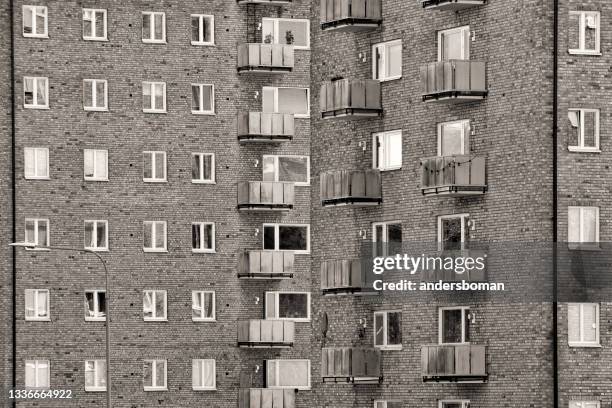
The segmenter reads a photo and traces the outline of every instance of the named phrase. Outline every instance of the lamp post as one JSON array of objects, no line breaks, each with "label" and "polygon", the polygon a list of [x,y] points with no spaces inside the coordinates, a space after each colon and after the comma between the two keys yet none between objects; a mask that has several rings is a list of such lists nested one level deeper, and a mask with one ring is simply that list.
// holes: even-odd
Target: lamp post
[{"label": "lamp post", "polygon": [[24,242],[19,242],[17,243],[11,243],[10,246],[17,247],[23,247],[27,249],[46,250],[64,251],[85,253],[92,254],[100,261],[104,269],[105,277],[105,292],[106,314],[106,324],[105,328],[106,344],[106,386],[107,408],[112,408],[111,399],[110,351],[110,302],[109,279],[109,275],[106,263],[99,253],[88,249],[56,246],[39,246],[36,244]]}]

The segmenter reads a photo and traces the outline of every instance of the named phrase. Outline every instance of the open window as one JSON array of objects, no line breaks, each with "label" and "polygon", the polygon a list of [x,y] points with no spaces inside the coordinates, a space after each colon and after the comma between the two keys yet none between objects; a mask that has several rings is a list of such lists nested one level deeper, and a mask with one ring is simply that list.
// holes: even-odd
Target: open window
[{"label": "open window", "polygon": [[262,43],[273,44],[280,44],[293,45],[295,49],[310,49],[310,21],[306,19],[272,18],[262,18]]},{"label": "open window", "polygon": [[300,321],[310,321],[311,315],[310,296],[310,292],[266,292],[265,303],[265,319],[272,319]]},{"label": "open window", "polygon": [[386,350],[398,350],[402,348],[402,336],[401,325],[402,315],[401,311],[378,311],[374,313],[374,346]]},{"label": "open window", "polygon": [[378,257],[385,256],[389,256],[401,253],[402,249],[402,224],[399,222],[381,222],[372,224],[372,230],[373,256]]},{"label": "open window", "polygon": [[262,168],[263,174],[263,181],[280,182],[293,182],[297,186],[306,186],[310,184],[310,163],[309,156],[283,155],[264,155]]},{"label": "open window", "polygon": [[373,168],[383,171],[402,169],[402,130],[395,130],[393,131],[388,131],[373,134]]},{"label": "open window", "polygon": [[600,33],[601,29],[600,22],[600,13],[596,11],[570,11],[569,15],[568,52],[571,54],[596,55],[600,55]]},{"label": "open window", "polygon": [[470,311],[469,307],[461,306],[456,307],[443,307],[439,309],[439,344],[461,344],[470,342]]},{"label": "open window", "polygon": [[372,59],[373,79],[376,79],[380,81],[387,81],[402,78],[402,39],[390,41],[372,45]]},{"label": "open window", "polygon": [[467,214],[456,214],[452,215],[438,216],[438,240],[439,250],[444,251],[450,251],[463,250],[468,239],[468,230],[467,226],[469,215]]},{"label": "open window", "polygon": [[264,224],[263,229],[263,250],[292,251],[295,253],[310,253],[310,225],[278,224]]},{"label": "open window", "polygon": [[289,87],[263,87],[262,108],[264,113],[276,113],[293,114],[295,118],[309,118],[310,114],[310,96],[309,88]]},{"label": "open window", "polygon": [[569,137],[568,150],[578,152],[599,152],[600,124],[600,113],[599,109],[571,109],[568,111],[569,127]]}]

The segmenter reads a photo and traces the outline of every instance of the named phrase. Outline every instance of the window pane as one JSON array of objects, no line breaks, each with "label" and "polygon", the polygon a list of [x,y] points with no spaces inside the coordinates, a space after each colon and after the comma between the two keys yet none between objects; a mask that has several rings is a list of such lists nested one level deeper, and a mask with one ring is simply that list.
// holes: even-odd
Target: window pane
[{"label": "window pane", "polygon": [[36,152],[37,172],[36,176],[44,177],[48,176],[48,151],[45,149],[37,149]]},{"label": "window pane", "polygon": [[165,109],[164,102],[164,85],[162,84],[155,84],[154,89],[155,92],[154,109],[161,110]]},{"label": "window pane", "polygon": [[308,114],[308,105],[307,90],[299,88],[278,88],[278,113]]},{"label": "window pane", "polygon": [[35,150],[33,149],[27,148],[25,149],[24,150],[24,172],[26,177],[31,177],[36,175],[35,170]]},{"label": "window pane", "polygon": [[462,235],[462,222],[461,218],[445,218],[441,220],[442,232],[442,242],[444,250],[457,250],[461,249]]},{"label": "window pane", "polygon": [[279,20],[278,24],[279,28],[279,35],[280,37],[277,42],[281,44],[286,44],[300,46],[308,46],[307,28],[307,23],[302,21],[290,20]]},{"label": "window pane", "polygon": [[[307,176],[308,169],[306,157],[294,157],[286,156],[278,158],[279,174],[279,181],[292,182],[297,182],[306,183],[308,180]],[[265,167],[264,169],[264,176],[265,174]]]},{"label": "window pane", "polygon": [[200,237],[201,225],[199,224],[192,224],[192,248],[195,249],[200,249],[201,243],[201,235]]},{"label": "window pane", "polygon": [[201,156],[197,154],[193,154],[195,155],[192,155],[192,180],[199,180],[200,178],[200,166]]},{"label": "window pane", "polygon": [[191,19],[191,40],[195,42],[196,42],[200,41],[199,34],[199,25],[200,17],[198,16],[192,16]]},{"label": "window pane", "polygon": [[568,242],[572,243],[577,243],[581,241],[580,234],[580,207],[569,207],[568,210]]},{"label": "window pane", "polygon": [[402,228],[401,224],[387,224],[387,237],[388,255],[397,254],[401,252],[402,248]]},{"label": "window pane", "polygon": [[152,233],[153,225],[150,223],[146,223],[144,224],[143,233],[143,246],[146,248],[151,248],[152,246]]},{"label": "window pane", "polygon": [[166,386],[165,381],[165,362],[163,361],[157,361],[156,364],[156,386],[160,387],[164,387]]},{"label": "window pane", "polygon": [[202,293],[200,292],[192,292],[192,318],[202,318]]},{"label": "window pane", "polygon": [[210,360],[203,360],[202,365],[203,363],[203,380],[202,385],[205,387],[213,387],[215,384],[215,377],[214,362]]},{"label": "window pane", "polygon": [[87,107],[92,107],[94,106],[93,102],[92,85],[92,81],[84,81],[83,86],[83,92],[84,106]]},{"label": "window pane", "polygon": [[213,247],[213,226],[210,224],[205,224],[203,227],[204,231],[203,244],[203,249],[212,249]]},{"label": "window pane", "polygon": [[96,29],[95,36],[98,38],[103,38],[105,37],[104,28],[104,12],[99,11],[95,13]]},{"label": "window pane", "polygon": [[98,222],[97,225],[97,236],[96,234],[97,242],[97,247],[100,248],[105,248],[107,239],[106,236],[106,223],[102,222]]},{"label": "window pane", "polygon": [[35,317],[36,313],[35,306],[35,291],[33,290],[26,290],[25,293],[25,316],[29,318],[30,317]]},{"label": "window pane", "polygon": [[597,25],[597,16],[594,14],[585,14],[585,50],[597,50],[597,32],[598,34]]},{"label": "window pane", "polygon": [[283,361],[277,361],[278,367],[278,386],[308,386],[309,378],[308,361],[299,361],[291,360]]},{"label": "window pane", "polygon": [[192,381],[192,385],[194,388],[203,386],[202,385],[202,360],[193,360],[192,365],[192,374],[193,372]]},{"label": "window pane", "polygon": [[401,76],[402,72],[402,47],[401,43],[394,45],[388,47],[387,58],[387,76],[390,77]]},{"label": "window pane", "polygon": [[34,79],[30,78],[25,78],[24,81],[24,104],[29,105],[33,105],[34,103]]},{"label": "window pane", "polygon": [[582,304],[583,316],[583,341],[592,343],[597,341],[597,304]]},{"label": "window pane", "polygon": [[262,109],[264,113],[270,113],[275,112],[275,88],[264,87],[262,93]]},{"label": "window pane", "polygon": [[156,306],[155,304],[156,312],[156,317],[160,318],[164,318],[165,316],[165,293],[160,291],[156,291],[158,292],[155,292],[155,300]]},{"label": "window pane", "polygon": [[152,380],[152,362],[150,361],[146,361],[144,362],[143,371],[143,383],[145,387],[149,387],[153,385]]},{"label": "window pane", "polygon": [[95,314],[94,297],[94,293],[92,292],[86,292],[85,294],[86,314],[87,317],[93,317]]},{"label": "window pane", "polygon": [[198,85],[192,85],[192,110],[197,111],[203,110],[200,102],[201,100],[201,87]]},{"label": "window pane", "polygon": [[263,20],[262,23],[262,42],[265,43],[275,43],[274,34],[274,20]]},{"label": "window pane", "polygon": [[155,14],[154,17],[154,30],[155,40],[164,40],[163,31],[163,15],[161,14]]},{"label": "window pane", "polygon": [[214,317],[213,313],[214,307],[214,299],[213,293],[206,292],[203,294],[204,298],[204,316],[202,317],[208,318],[212,318]]},{"label": "window pane", "polygon": [[37,294],[37,310],[36,312],[38,317],[47,317],[48,315],[48,310],[47,306],[48,298],[48,292],[46,291],[38,291]]},{"label": "window pane", "polygon": [[166,225],[164,223],[158,222],[160,223],[156,223],[155,233],[156,231],[155,240],[155,247],[161,249],[166,247],[165,236]]},{"label": "window pane", "polygon": [[108,153],[106,151],[99,150],[95,152],[95,167],[96,177],[98,178],[107,179],[107,159]]},{"label": "window pane", "polygon": [[308,295],[304,294],[280,293],[278,296],[279,308],[278,317],[283,318],[308,318]]},{"label": "window pane", "polygon": [[96,107],[106,107],[105,96],[106,83],[103,81],[96,81]]},{"label": "window pane", "polygon": [[463,123],[449,123],[441,125],[440,132],[440,142],[441,144],[440,149],[442,156],[458,155],[463,154],[463,142],[462,138],[463,132]]},{"label": "window pane", "polygon": [[46,79],[42,78],[38,78],[37,81],[37,105],[38,105],[42,106],[47,104],[46,85]]},{"label": "window pane", "polygon": [[107,386],[106,385],[106,361],[102,360],[98,360],[96,366],[97,383],[98,381],[97,385],[103,387]]},{"label": "window pane", "polygon": [[202,87],[202,110],[205,111],[212,111],[212,109],[213,87],[209,85],[206,85]]},{"label": "window pane", "polygon": [[46,221],[39,221],[38,224],[38,245],[41,246],[46,246],[48,245],[47,234],[48,229],[48,225]]},{"label": "window pane", "polygon": [[462,343],[462,309],[457,309],[455,310],[444,310],[442,313],[442,343]]},{"label": "window pane", "polygon": [[265,226],[264,228],[263,239],[263,249],[268,250],[275,250],[275,227],[273,226]]},{"label": "window pane", "polygon": [[401,313],[397,312],[387,313],[387,331],[388,329],[387,337],[389,345],[397,345],[401,344]]},{"label": "window pane", "polygon": [[204,42],[212,42],[213,40],[213,19],[210,17],[205,17],[203,18],[204,30],[203,28],[204,34]]},{"label": "window pane", "polygon": [[402,163],[402,135],[400,131],[399,132],[387,134],[387,150],[386,148],[388,158],[386,164],[388,168],[394,168],[401,167]]},{"label": "window pane", "polygon": [[375,344],[376,345],[384,345],[384,315],[380,313],[378,313],[374,315],[374,316],[375,338],[374,336]]},{"label": "window pane", "polygon": [[47,361],[38,360],[37,381],[37,386],[41,388],[48,388],[49,386],[49,365]]},{"label": "window pane", "polygon": [[105,317],[106,315],[106,303],[105,292],[97,292],[98,300],[98,316],[101,317]]},{"label": "window pane", "polygon": [[596,113],[592,111],[584,112],[583,118],[584,124],[583,143],[584,147],[596,147],[595,135],[596,133]]},{"label": "window pane", "polygon": [[146,109],[151,109],[152,107],[151,103],[152,91],[152,84],[150,83],[143,83],[143,108]]},{"label": "window pane", "polygon": [[85,386],[87,387],[91,387],[95,386],[95,365],[94,361],[86,361],[85,364]]},{"label": "window pane", "polygon": [[583,209],[583,219],[584,223],[583,228],[583,242],[589,242],[593,243],[598,241],[597,238],[597,208],[588,207]]},{"label": "window pane", "polygon": [[24,34],[32,34],[33,32],[33,9],[31,8],[26,7],[25,9],[24,7],[23,18],[23,30]]},{"label": "window pane", "polygon": [[155,178],[160,179],[164,179],[166,178],[165,171],[165,154],[163,153],[155,153]]},{"label": "window pane", "polygon": [[42,7],[37,7],[36,10],[36,34],[44,34],[45,32],[45,28],[46,12],[44,8]]},{"label": "window pane", "polygon": [[212,181],[213,179],[213,156],[211,155],[204,155],[202,160],[203,164],[203,180],[207,180]]},{"label": "window pane", "polygon": [[146,290],[143,294],[143,313],[144,317],[153,317],[153,292],[147,291]]},{"label": "window pane", "polygon": [[284,226],[280,225],[279,228],[279,250],[308,250],[307,228],[299,226]]},{"label": "window pane", "polygon": [[263,181],[276,181],[275,164],[275,158],[271,156],[268,156],[263,158],[262,166],[263,176]]},{"label": "window pane", "polygon": [[442,59],[445,60],[460,59],[464,59],[464,56],[462,48],[462,40],[464,33],[462,29],[457,31],[449,32],[442,34]]},{"label": "window pane", "polygon": [[144,153],[143,156],[143,176],[146,180],[153,177],[153,172],[152,153]]},{"label": "window pane", "polygon": [[29,243],[36,243],[35,231],[36,225],[35,221],[31,220],[26,220],[25,225],[25,241]]},{"label": "window pane", "polygon": [[92,222],[86,222],[85,225],[85,246],[90,248],[95,246],[96,242],[95,243],[93,231],[94,223]]}]

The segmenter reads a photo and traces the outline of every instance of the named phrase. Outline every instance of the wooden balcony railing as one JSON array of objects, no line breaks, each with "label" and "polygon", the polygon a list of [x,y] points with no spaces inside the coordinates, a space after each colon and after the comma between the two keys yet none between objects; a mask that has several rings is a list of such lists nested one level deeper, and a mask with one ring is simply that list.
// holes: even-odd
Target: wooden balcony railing
[{"label": "wooden balcony railing", "polygon": [[238,140],[241,142],[280,142],[292,140],[295,132],[294,121],[294,114],[273,113],[251,112],[239,112],[237,118]]},{"label": "wooden balcony railing", "polygon": [[376,28],[382,23],[381,0],[321,0],[321,30],[327,30],[350,31],[358,31],[371,30]]},{"label": "wooden balcony railing", "polygon": [[245,321],[238,321],[237,334],[237,344],[241,347],[273,348],[282,347],[289,347],[293,346],[295,331],[295,322],[287,320],[249,320]]},{"label": "wooden balcony railing", "polygon": [[482,195],[487,191],[485,158],[476,156],[466,155],[457,155],[453,156],[440,156],[421,159],[421,188],[423,195],[453,196],[457,197],[462,196],[467,196]]},{"label": "wooden balcony railing", "polygon": [[295,408],[295,389],[279,389],[257,388],[239,389],[238,408]]},{"label": "wooden balcony railing", "polygon": [[485,346],[483,345],[461,344],[452,345],[426,345],[421,347],[422,374],[424,382],[483,382],[487,380]]},{"label": "wooden balcony railing", "polygon": [[292,72],[294,65],[294,48],[292,45],[276,44],[251,43],[238,45],[237,72],[250,72],[275,73]]},{"label": "wooden balcony railing", "polygon": [[322,206],[338,206],[342,205],[365,206],[379,205],[382,201],[382,196],[381,175],[379,170],[343,170],[323,173],[320,176],[320,193]]},{"label": "wooden balcony railing", "polygon": [[381,89],[379,80],[357,80],[341,79],[339,80],[325,82],[321,85],[320,92],[320,109],[322,118],[330,118],[345,117],[349,118],[378,117],[382,115]]},{"label": "wooden balcony railing", "polygon": [[279,6],[291,4],[293,3],[293,0],[236,0],[239,5],[253,4],[270,5],[274,5]]},{"label": "wooden balcony railing", "polygon": [[484,62],[471,61],[467,60],[450,60],[431,63],[421,67],[421,79],[423,90],[423,101],[453,101],[457,102],[479,100],[485,98],[487,94],[486,81],[486,67]]},{"label": "wooden balcony railing", "polygon": [[294,274],[294,253],[289,251],[257,250],[259,251],[247,251],[240,255],[238,278],[262,279],[281,279],[292,278]]},{"label": "wooden balcony railing", "polygon": [[422,4],[423,8],[428,9],[446,10],[453,11],[457,11],[465,9],[482,5],[486,3],[486,0],[418,0],[419,3]]},{"label": "wooden balcony railing", "polygon": [[294,183],[280,182],[264,182],[257,181],[253,182],[238,182],[238,209],[245,210],[289,210],[293,208],[295,195],[294,190]]},{"label": "wooden balcony railing", "polygon": [[366,384],[380,383],[382,381],[381,368],[381,353],[379,349],[359,348],[323,348],[322,355],[321,373],[323,382]]},{"label": "wooden balcony railing", "polygon": [[458,250],[444,250],[437,254],[434,258],[442,260],[449,258],[475,259],[479,258],[484,265],[484,269],[478,265],[472,264],[470,270],[466,267],[462,273],[458,273],[453,269],[445,269],[443,264],[431,265],[422,268],[421,278],[423,282],[436,282],[440,281],[447,282],[460,282],[462,281],[478,283],[487,281],[487,251],[483,249],[462,249]]},{"label": "wooden balcony railing", "polygon": [[373,276],[370,266],[367,261],[360,259],[353,259],[351,260],[337,260],[323,261],[321,264],[321,289],[323,293],[327,295],[338,294],[353,294],[357,295],[374,294],[379,294],[373,288],[373,279],[368,279]]}]

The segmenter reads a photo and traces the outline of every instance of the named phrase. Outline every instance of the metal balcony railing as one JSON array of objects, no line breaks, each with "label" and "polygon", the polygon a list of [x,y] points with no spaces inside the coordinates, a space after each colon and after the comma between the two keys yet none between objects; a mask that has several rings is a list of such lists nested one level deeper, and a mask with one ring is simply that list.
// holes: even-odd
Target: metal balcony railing
[{"label": "metal balcony railing", "polygon": [[486,0],[418,0],[419,3],[422,4],[423,8],[428,9],[446,10],[453,11],[457,11],[465,9],[482,5],[486,3]]},{"label": "metal balcony railing", "polygon": [[382,382],[381,367],[381,354],[380,350],[372,348],[323,348],[322,355],[321,373],[323,382],[349,383],[360,384],[377,384]]},{"label": "metal balcony railing", "polygon": [[239,112],[237,118],[238,140],[241,142],[280,142],[292,140],[295,132],[294,121],[294,114],[273,113],[251,112]]},{"label": "metal balcony railing", "polygon": [[483,99],[487,96],[486,79],[486,66],[484,62],[464,60],[450,60],[430,63],[420,68],[423,91],[423,101],[453,101],[457,102],[479,100]]},{"label": "metal balcony railing", "polygon": [[351,260],[335,260],[323,261],[321,264],[321,289],[323,293],[327,295],[338,294],[353,294],[357,295],[372,294],[379,294],[373,288],[373,280],[368,278],[373,276],[370,265],[367,261],[360,259],[353,259]]},{"label": "metal balcony railing", "polygon": [[440,156],[425,158],[421,159],[421,188],[423,195],[451,196],[456,197],[482,195],[487,191],[486,176],[486,167],[485,158],[471,155],[456,155],[452,156]]},{"label": "metal balcony railing", "polygon": [[238,72],[280,73],[292,71],[294,66],[294,49],[293,45],[253,43],[239,45],[238,49],[237,68]]},{"label": "metal balcony railing", "polygon": [[382,201],[382,194],[381,175],[379,170],[343,170],[323,173],[320,176],[320,193],[322,206],[338,206],[342,205],[365,206],[379,205]]},{"label": "metal balcony railing", "polygon": [[241,347],[266,348],[291,347],[294,343],[295,325],[294,321],[284,320],[248,320],[246,321],[238,321],[237,334],[237,344]]},{"label": "metal balcony railing", "polygon": [[239,278],[261,279],[281,279],[292,278],[294,274],[294,253],[289,251],[256,250],[254,251],[248,251],[241,254],[238,275]]},{"label": "metal balcony railing", "polygon": [[274,210],[281,211],[293,209],[295,196],[294,189],[294,183],[282,182],[267,182],[256,181],[252,182],[238,182],[238,200],[237,208],[241,210]]},{"label": "metal balcony railing", "polygon": [[238,408],[295,408],[295,389],[278,389],[256,388],[239,389]]},{"label": "metal balcony railing", "polygon": [[325,82],[321,85],[320,92],[320,111],[323,118],[330,118],[345,117],[349,118],[378,117],[382,115],[381,89],[380,82],[376,80],[359,80],[341,79],[339,80]]},{"label": "metal balcony railing", "polygon": [[350,31],[362,31],[375,29],[382,23],[382,13],[381,0],[321,0],[321,30],[327,30]]}]

